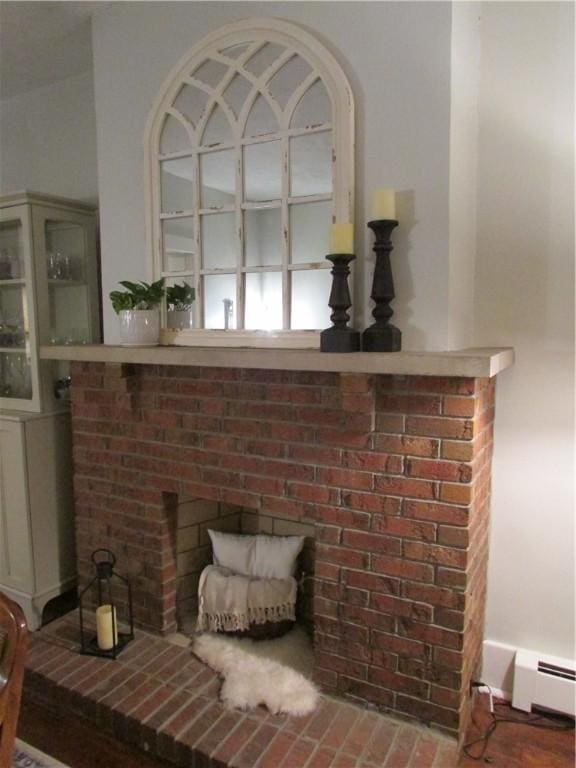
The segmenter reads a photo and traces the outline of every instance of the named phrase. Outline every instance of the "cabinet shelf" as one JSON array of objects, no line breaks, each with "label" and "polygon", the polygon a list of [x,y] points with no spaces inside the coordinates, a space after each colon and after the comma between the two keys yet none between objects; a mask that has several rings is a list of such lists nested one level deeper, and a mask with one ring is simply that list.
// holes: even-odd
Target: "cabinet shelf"
[{"label": "cabinet shelf", "polygon": [[12,278],[8,279],[4,279],[0,280],[0,287],[21,287],[26,285],[26,280],[22,278]]},{"label": "cabinet shelf", "polygon": [[87,286],[86,282],[81,280],[69,280],[53,279],[49,279],[47,284],[51,287],[68,287]]},{"label": "cabinet shelf", "polygon": [[0,347],[0,354],[25,354],[29,355],[30,353],[26,346],[22,347]]}]

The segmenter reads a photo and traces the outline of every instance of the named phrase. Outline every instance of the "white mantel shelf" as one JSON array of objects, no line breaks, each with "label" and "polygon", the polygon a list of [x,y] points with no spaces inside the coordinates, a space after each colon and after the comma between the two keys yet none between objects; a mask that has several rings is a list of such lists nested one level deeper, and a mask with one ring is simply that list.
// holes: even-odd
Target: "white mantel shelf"
[{"label": "white mantel shelf", "polygon": [[40,351],[40,358],[50,360],[67,360],[118,363],[222,367],[353,373],[466,377],[493,377],[514,364],[514,349],[509,347],[475,348],[449,352],[341,353],[324,353],[317,350],[163,346],[135,347],[107,345],[43,346]]}]

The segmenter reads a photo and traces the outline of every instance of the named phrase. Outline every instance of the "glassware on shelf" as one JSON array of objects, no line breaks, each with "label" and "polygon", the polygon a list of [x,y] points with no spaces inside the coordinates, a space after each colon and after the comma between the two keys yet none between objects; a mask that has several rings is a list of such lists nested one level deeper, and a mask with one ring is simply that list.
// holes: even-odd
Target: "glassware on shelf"
[{"label": "glassware on shelf", "polygon": [[59,251],[51,251],[47,253],[47,275],[49,280],[68,281],[73,279],[73,266],[72,257],[68,254],[64,254]]},{"label": "glassware on shelf", "polygon": [[20,261],[17,254],[13,249],[5,248],[0,251],[0,280],[17,279],[21,278],[21,272]]},{"label": "glassware on shelf", "polygon": [[30,363],[25,354],[11,353],[2,355],[2,364],[0,380],[0,392],[2,396],[23,399],[30,399],[32,394],[31,387]]},{"label": "glassware on shelf", "polygon": [[26,336],[24,329],[20,324],[0,323],[0,347],[11,348],[22,348],[25,346]]},{"label": "glassware on shelf", "polygon": [[0,280],[10,279],[11,275],[11,266],[9,254],[8,249],[2,249],[0,252]]}]

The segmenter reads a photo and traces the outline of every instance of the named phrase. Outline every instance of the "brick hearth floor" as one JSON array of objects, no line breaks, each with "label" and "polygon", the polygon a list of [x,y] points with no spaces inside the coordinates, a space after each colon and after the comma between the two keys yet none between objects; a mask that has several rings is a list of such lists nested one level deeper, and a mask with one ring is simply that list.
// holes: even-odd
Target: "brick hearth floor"
[{"label": "brick hearth floor", "polygon": [[264,708],[245,713],[226,709],[218,699],[219,677],[192,655],[189,649],[178,646],[164,638],[137,631],[135,639],[116,661],[79,655],[76,614],[69,614],[31,635],[26,674],[26,694],[55,708],[70,709],[83,716],[97,728],[152,755],[188,768],[383,768],[452,768],[458,763],[455,741],[429,729],[389,717],[324,695],[317,710],[312,716],[300,718],[270,715]]}]

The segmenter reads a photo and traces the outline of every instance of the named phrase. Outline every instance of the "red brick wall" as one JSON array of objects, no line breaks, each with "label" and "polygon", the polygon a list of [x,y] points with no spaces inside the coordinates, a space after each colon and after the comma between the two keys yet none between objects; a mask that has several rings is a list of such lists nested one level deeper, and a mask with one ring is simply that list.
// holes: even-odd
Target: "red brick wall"
[{"label": "red brick wall", "polygon": [[433,377],[413,377],[162,366],[126,366],[76,362],[73,371],[73,419],[78,558],[81,579],[90,576],[89,555],[96,547],[109,547],[119,556],[119,567],[131,575],[135,591],[135,614],[138,624],[163,633],[175,629],[175,538],[174,501],[179,496],[218,500],[289,520],[314,522],[316,531],[315,644],[317,679],[326,690],[409,715],[460,733],[468,716],[469,682],[479,666],[483,626],[495,380]]}]

